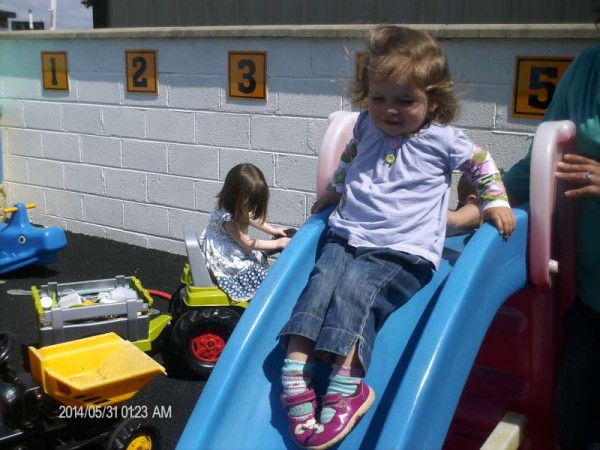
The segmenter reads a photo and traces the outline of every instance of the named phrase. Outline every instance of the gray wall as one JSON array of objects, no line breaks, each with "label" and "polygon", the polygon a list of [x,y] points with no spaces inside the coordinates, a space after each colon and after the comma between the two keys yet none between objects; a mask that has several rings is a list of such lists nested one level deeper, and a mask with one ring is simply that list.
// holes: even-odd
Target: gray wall
[{"label": "gray wall", "polygon": [[387,23],[426,24],[449,24],[520,23],[524,24],[543,23],[592,23],[599,14],[594,14],[591,0],[496,0],[492,1],[472,0],[106,0],[108,8],[108,27],[198,26],[207,25],[324,24]]},{"label": "gray wall", "polygon": [[[9,204],[21,202],[38,204],[30,213],[34,222],[141,246],[183,253],[181,223],[192,223],[199,232],[205,227],[228,169],[241,162],[252,162],[263,170],[271,191],[268,220],[282,226],[300,226],[308,217],[315,198],[317,159],[330,112],[352,109],[343,90],[354,73],[354,53],[360,51],[367,26],[356,25],[345,27],[288,27],[261,29],[235,26],[231,29],[175,28],[65,32],[0,33],[0,132],[3,142],[4,186]],[[455,83],[462,98],[462,114],[456,124],[477,144],[491,151],[501,168],[507,169],[526,153],[539,120],[515,118],[510,115],[516,55],[547,56],[577,56],[584,48],[596,42],[600,31],[588,26],[553,25],[545,27],[509,26],[420,26],[440,38],[447,54]],[[268,100],[238,100],[227,97],[227,50],[262,50],[268,52]],[[157,95],[128,94],[124,87],[124,51],[128,49],[157,49],[159,87]],[[70,92],[56,92],[42,89],[40,51],[68,51]]]}]

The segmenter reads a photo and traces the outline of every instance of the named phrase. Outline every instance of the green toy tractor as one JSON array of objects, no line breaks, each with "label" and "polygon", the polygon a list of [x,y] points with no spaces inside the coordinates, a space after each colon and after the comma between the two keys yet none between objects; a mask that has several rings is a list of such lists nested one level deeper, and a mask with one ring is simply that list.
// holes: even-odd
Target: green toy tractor
[{"label": "green toy tractor", "polygon": [[182,279],[183,283],[173,295],[170,304],[169,311],[172,315],[170,345],[175,364],[192,376],[204,379],[208,377],[222,352],[229,337],[249,302],[232,302],[225,293],[216,286],[207,268],[196,231],[189,225],[183,225],[183,231],[188,259],[183,271]]}]

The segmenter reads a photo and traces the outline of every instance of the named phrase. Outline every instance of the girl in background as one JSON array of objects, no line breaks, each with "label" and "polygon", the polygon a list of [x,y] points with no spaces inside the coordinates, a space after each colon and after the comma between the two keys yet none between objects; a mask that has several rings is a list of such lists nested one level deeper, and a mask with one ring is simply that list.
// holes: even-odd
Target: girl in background
[{"label": "girl in background", "polygon": [[[222,189],[217,196],[217,207],[211,213],[208,226],[201,236],[201,247],[209,268],[221,289],[234,301],[246,301],[252,298],[256,290],[267,274],[268,262],[263,251],[281,250],[286,247],[290,239],[286,236],[284,229],[274,227],[266,222],[269,194],[269,190],[263,174],[255,165],[244,163],[234,167],[228,172]],[[252,239],[247,232],[250,226],[279,238],[272,240]]]}]

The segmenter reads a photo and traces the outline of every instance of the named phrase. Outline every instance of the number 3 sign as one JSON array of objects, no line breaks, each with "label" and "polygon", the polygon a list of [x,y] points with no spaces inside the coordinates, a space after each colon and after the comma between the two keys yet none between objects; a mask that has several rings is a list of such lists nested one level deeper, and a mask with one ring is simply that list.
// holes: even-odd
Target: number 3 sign
[{"label": "number 3 sign", "polygon": [[232,98],[236,98],[266,100],[267,96],[266,83],[266,68],[267,52],[261,51],[229,51],[229,82],[228,95]]},{"label": "number 3 sign", "polygon": [[514,117],[537,118],[543,117],[551,101],[559,81],[573,59],[572,57],[533,57],[517,56],[516,64],[514,88],[512,114]]},{"label": "number 3 sign", "polygon": [[157,62],[157,50],[125,50],[126,68],[126,78],[127,92],[132,93],[137,93],[158,94]]}]

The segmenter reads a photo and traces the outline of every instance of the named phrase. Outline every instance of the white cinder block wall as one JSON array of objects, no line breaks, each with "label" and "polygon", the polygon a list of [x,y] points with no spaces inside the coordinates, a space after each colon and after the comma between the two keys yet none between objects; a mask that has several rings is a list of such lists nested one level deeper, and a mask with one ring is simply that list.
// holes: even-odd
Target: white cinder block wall
[{"label": "white cinder block wall", "polygon": [[[262,169],[271,188],[270,222],[287,226],[300,226],[307,218],[314,199],[317,158],[330,112],[351,108],[343,91],[354,74],[354,52],[360,49],[364,27],[292,27],[209,29],[108,30],[89,32],[0,33],[0,127],[3,137],[3,169],[7,203],[34,202],[38,207],[30,212],[34,222],[151,248],[183,253],[181,223],[193,223],[200,232],[204,227],[228,169],[241,162],[252,162]],[[547,26],[537,30],[519,26],[511,29],[459,28],[420,27],[440,35],[464,106],[458,123],[475,142],[491,150],[500,166],[507,169],[526,153],[538,120],[511,118],[510,113],[516,55],[576,56],[595,39],[594,29],[585,29],[576,39],[571,32]],[[227,97],[227,50],[256,50],[268,52],[268,101],[234,100]],[[137,95],[125,93],[125,49],[157,49],[159,95]],[[42,90],[41,51],[68,51],[70,91],[66,93]]]}]

